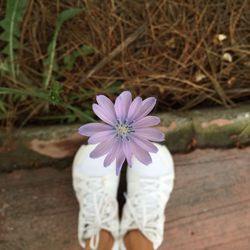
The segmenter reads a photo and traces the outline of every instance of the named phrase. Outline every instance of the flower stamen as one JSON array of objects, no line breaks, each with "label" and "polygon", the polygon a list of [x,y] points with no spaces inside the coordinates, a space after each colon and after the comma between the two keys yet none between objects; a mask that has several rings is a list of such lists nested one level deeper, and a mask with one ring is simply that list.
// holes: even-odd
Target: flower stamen
[{"label": "flower stamen", "polygon": [[117,135],[118,136],[122,138],[127,137],[130,133],[134,131],[132,126],[125,123],[124,125],[124,123],[120,123],[118,122],[115,127],[115,128]]}]

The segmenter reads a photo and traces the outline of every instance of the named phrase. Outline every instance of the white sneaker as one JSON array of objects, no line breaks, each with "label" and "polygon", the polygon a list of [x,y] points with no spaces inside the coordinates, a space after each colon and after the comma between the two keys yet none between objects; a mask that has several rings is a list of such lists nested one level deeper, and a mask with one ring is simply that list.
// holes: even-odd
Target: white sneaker
[{"label": "white sneaker", "polygon": [[[90,249],[97,249],[99,241],[99,234],[101,229],[105,229],[110,232],[115,240],[115,243],[112,249],[118,249],[118,244],[117,239],[119,235],[118,204],[116,198],[119,181],[119,177],[115,173],[115,164],[108,167],[109,169],[103,169],[103,162],[105,157],[101,157],[97,159],[93,159],[89,157],[89,153],[94,149],[95,145],[84,145],[78,150],[73,163],[73,186],[80,206],[78,226],[78,238],[81,246],[85,249],[86,239],[90,239]],[[103,176],[97,176],[102,172]]]},{"label": "white sneaker", "polygon": [[[156,249],[161,245],[164,237],[164,226],[165,216],[164,211],[173,188],[174,174],[173,160],[167,148],[158,144],[154,144],[159,148],[158,152],[154,154],[150,154],[152,158],[152,163],[147,166],[139,162],[136,158],[132,157],[132,168],[127,168],[127,186],[126,203],[123,209],[123,213],[121,225],[121,235],[124,236],[129,230],[138,229],[153,243],[153,248]],[[123,243],[121,248],[125,249]]]}]

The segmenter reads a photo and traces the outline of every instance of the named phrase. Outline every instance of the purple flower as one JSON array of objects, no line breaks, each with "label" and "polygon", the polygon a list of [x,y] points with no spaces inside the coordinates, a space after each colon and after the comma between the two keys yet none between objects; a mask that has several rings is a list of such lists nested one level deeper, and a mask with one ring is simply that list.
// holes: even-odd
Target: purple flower
[{"label": "purple flower", "polygon": [[93,144],[98,144],[89,156],[92,158],[97,158],[106,155],[104,162],[105,167],[109,166],[116,159],[116,174],[119,174],[123,164],[126,159],[130,167],[131,165],[132,154],[141,162],[146,165],[150,164],[152,160],[149,152],[156,153],[158,150],[156,146],[150,141],[155,141],[159,142],[164,140],[164,134],[157,129],[151,127],[160,123],[160,119],[155,116],[147,116],[153,109],[156,103],[156,98],[150,97],[144,100],[140,97],[136,97],[132,102],[132,94],[128,91],[123,91],[116,99],[114,104],[110,99],[103,95],[98,95],[96,98],[98,104],[93,104],[93,110],[98,117],[106,123],[91,123],[84,125],[79,128],[79,133],[85,136],[89,136],[88,143]]}]

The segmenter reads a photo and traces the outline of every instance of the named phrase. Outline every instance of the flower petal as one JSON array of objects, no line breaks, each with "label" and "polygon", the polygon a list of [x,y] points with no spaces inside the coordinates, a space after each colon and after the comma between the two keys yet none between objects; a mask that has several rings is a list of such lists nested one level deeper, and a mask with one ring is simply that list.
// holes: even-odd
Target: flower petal
[{"label": "flower petal", "polygon": [[116,135],[114,130],[106,130],[108,131],[104,131],[98,132],[94,134],[88,139],[88,143],[93,144],[95,144],[105,141],[111,137],[112,138],[116,137],[114,136]]},{"label": "flower petal", "polygon": [[82,126],[78,129],[78,132],[82,135],[87,136],[91,136],[96,133],[99,132],[107,130],[112,129],[112,127],[106,124],[100,123],[89,123],[87,124],[86,124]]},{"label": "flower petal", "polygon": [[94,112],[100,119],[109,124],[112,125],[115,123],[114,117],[110,114],[108,110],[97,104],[93,104],[92,107],[92,108]]},{"label": "flower petal", "polygon": [[114,142],[114,138],[112,138],[110,139],[98,144],[95,148],[90,154],[90,157],[93,158],[97,158],[102,156],[108,153]]},{"label": "flower petal", "polygon": [[145,117],[144,117],[140,119],[133,124],[134,127],[137,128],[148,127],[158,125],[160,122],[160,118],[155,116],[147,116]]},{"label": "flower petal", "polygon": [[128,113],[127,120],[128,122],[132,122],[135,118],[137,114],[140,110],[142,103],[142,98],[140,97],[136,97],[132,102],[129,108]]},{"label": "flower petal", "polygon": [[125,157],[122,146],[123,143],[122,140],[120,140],[119,145],[117,148],[116,155],[116,174],[117,176],[120,172],[123,164],[125,160]]},{"label": "flower petal", "polygon": [[132,140],[134,139],[130,139],[130,141],[131,149],[136,158],[141,162],[146,165],[150,165],[148,164],[152,163],[152,159],[149,153],[143,149],[137,144]]},{"label": "flower petal", "polygon": [[123,164],[125,160],[125,157],[122,151],[122,149],[119,153],[118,155],[117,153],[116,164],[116,175],[118,176],[120,174]]},{"label": "flower petal", "polygon": [[103,95],[99,95],[97,96],[96,97],[97,102],[103,109],[107,110],[107,113],[108,111],[111,117],[112,115],[113,120],[116,121],[116,116],[113,102],[110,99]]},{"label": "flower petal", "polygon": [[165,137],[165,134],[163,133],[159,130],[155,128],[140,128],[135,130],[137,131],[135,132],[137,136],[142,137],[145,139],[153,141],[159,141],[157,142],[164,141]]},{"label": "flower petal", "polygon": [[147,151],[148,152],[156,153],[158,150],[158,148],[151,142],[146,139],[145,139],[141,137],[139,137],[135,135],[131,136],[133,139],[133,141],[143,149]]},{"label": "flower petal", "polygon": [[107,167],[108,166],[115,160],[117,151],[121,143],[121,141],[119,140],[115,140],[112,146],[109,151],[109,152],[106,157],[104,161],[104,167]]},{"label": "flower petal", "polygon": [[118,96],[115,101],[114,107],[115,109],[116,116],[118,120],[121,120],[122,112],[122,100],[120,96]]},{"label": "flower petal", "polygon": [[143,117],[144,117],[150,113],[154,107],[156,103],[156,98],[154,97],[150,97],[146,99],[142,102],[142,105],[139,112],[137,113],[135,118],[133,119],[138,120]]},{"label": "flower petal", "polygon": [[132,164],[131,160],[132,156],[132,154],[129,142],[128,140],[124,139],[123,142],[122,147],[123,145],[123,152],[127,160],[129,166],[133,165]]},{"label": "flower petal", "polygon": [[132,96],[130,92],[128,91],[124,91],[117,97],[115,101],[115,105],[114,105],[117,118],[121,121],[124,122],[127,117],[129,108],[132,101]]}]

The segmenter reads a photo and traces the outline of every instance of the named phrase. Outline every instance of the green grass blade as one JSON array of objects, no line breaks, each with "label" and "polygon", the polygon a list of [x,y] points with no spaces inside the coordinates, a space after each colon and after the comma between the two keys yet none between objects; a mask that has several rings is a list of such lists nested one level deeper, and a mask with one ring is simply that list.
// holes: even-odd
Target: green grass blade
[{"label": "green grass blade", "polygon": [[6,43],[7,41],[7,45],[3,48],[2,53],[6,55],[8,59],[10,74],[15,80],[16,76],[16,70],[14,62],[15,58],[15,49],[19,48],[20,29],[19,27],[23,17],[23,14],[27,4],[27,0],[8,0],[6,6],[6,11],[4,19],[0,21],[0,26],[3,30],[3,31],[0,37],[0,40]]},{"label": "green grass blade", "polygon": [[41,90],[31,89],[33,90],[18,89],[2,87],[0,87],[0,95],[10,95],[23,96],[36,97],[40,99],[42,99],[48,101],[48,96],[45,92],[41,92]]},{"label": "green grass blade", "polygon": [[63,104],[62,106],[69,110],[71,110],[80,121],[87,122],[95,122],[96,120],[91,116],[86,113],[88,112],[85,112],[76,107],[73,106],[69,104]]},{"label": "green grass blade", "polygon": [[54,67],[55,63],[56,51],[57,38],[62,25],[63,25],[63,23],[71,19],[77,15],[83,10],[81,9],[75,8],[71,8],[60,13],[57,19],[55,30],[51,41],[48,47],[48,56],[44,61],[44,68],[45,66],[44,73],[44,79],[43,84],[44,82],[44,86],[46,89],[49,85],[51,80]]}]

